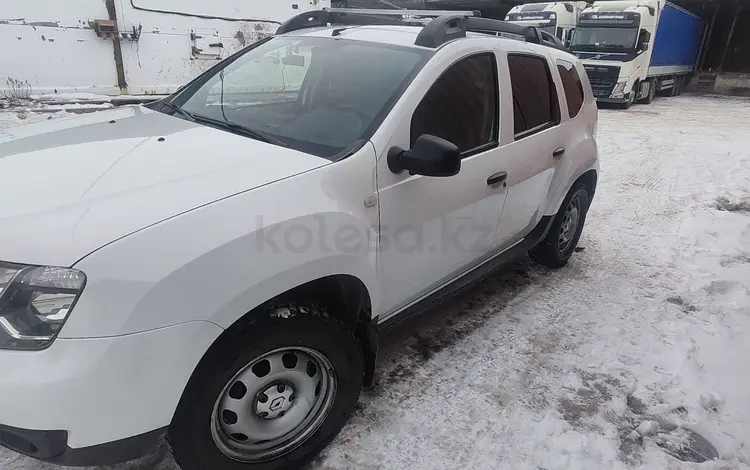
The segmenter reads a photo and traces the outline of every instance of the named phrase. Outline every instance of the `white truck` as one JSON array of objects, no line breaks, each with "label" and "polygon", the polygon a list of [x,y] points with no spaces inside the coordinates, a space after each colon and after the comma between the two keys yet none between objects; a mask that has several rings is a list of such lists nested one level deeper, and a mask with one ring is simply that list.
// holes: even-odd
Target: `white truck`
[{"label": "white truck", "polygon": [[596,2],[580,14],[576,30],[570,45],[571,51],[583,62],[596,97],[597,101],[617,104],[623,108],[628,108],[635,102],[649,104],[657,93],[663,96],[672,96],[680,94],[692,75],[698,61],[706,36],[705,22],[698,16],[678,6],[663,0],[603,0]]},{"label": "white truck", "polygon": [[572,2],[549,2],[531,3],[514,6],[505,17],[505,21],[517,24],[537,27],[548,32],[559,39],[567,46],[572,38],[580,14],[590,3],[583,1],[574,1]]}]

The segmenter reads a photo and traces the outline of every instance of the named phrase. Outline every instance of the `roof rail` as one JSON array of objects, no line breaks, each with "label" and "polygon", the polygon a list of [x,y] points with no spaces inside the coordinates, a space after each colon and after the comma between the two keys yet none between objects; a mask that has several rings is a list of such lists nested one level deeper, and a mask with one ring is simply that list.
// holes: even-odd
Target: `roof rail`
[{"label": "roof rail", "polygon": [[406,25],[413,24],[423,26],[425,21],[414,17],[431,18],[447,15],[457,16],[480,16],[479,11],[413,10],[379,9],[329,8],[324,8],[320,10],[313,10],[296,15],[285,22],[277,29],[276,34],[282,34],[303,29],[328,26],[329,24],[342,25]]},{"label": "roof rail", "polygon": [[[303,29],[336,25],[416,25],[424,27],[415,40],[415,45],[426,47],[435,48],[449,41],[466,36],[467,31],[511,38],[565,50],[561,42],[552,35],[544,33],[535,27],[519,25],[499,20],[483,18],[479,11],[366,9],[334,8],[325,8],[301,13],[289,19],[277,29],[276,34],[282,34]],[[434,18],[425,24],[425,18]]]}]

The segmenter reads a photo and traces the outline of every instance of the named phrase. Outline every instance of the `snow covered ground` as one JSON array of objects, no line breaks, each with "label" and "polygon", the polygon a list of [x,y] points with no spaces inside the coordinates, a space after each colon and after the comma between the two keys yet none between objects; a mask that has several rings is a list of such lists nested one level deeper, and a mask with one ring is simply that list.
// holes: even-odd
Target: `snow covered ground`
[{"label": "snow covered ground", "polygon": [[[560,470],[649,469],[750,469],[750,100],[683,96],[625,110],[601,110],[599,132],[601,171],[599,187],[578,252],[568,267],[552,272],[523,259],[476,288],[410,323],[385,339],[376,388],[364,393],[352,421],[312,467],[317,469],[453,470],[457,469]],[[115,467],[110,470],[176,469],[163,447],[144,459]],[[35,470],[54,468],[0,450],[0,469]],[[701,460],[712,451],[698,436],[704,436],[722,458],[700,464],[676,459]],[[23,121],[7,115],[0,118],[0,129]]]}]

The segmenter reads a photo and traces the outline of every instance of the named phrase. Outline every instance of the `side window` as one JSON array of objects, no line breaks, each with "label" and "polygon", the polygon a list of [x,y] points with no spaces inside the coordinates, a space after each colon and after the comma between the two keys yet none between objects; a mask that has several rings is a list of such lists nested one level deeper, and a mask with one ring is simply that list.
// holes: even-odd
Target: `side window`
[{"label": "side window", "polygon": [[552,79],[547,60],[539,56],[516,54],[508,54],[508,60],[513,98],[514,114],[514,128],[516,139],[522,138],[555,125],[559,123],[560,112],[554,83]]},{"label": "side window", "polygon": [[447,140],[458,146],[462,153],[469,153],[492,143],[496,143],[498,138],[498,108],[499,102],[496,60],[493,53],[482,53],[462,59],[451,66],[434,83],[415,110],[411,120],[410,138],[412,147],[417,138],[424,134],[430,134]]},{"label": "side window", "polygon": [[583,104],[584,96],[583,86],[577,70],[572,63],[558,59],[557,64],[557,68],[560,74],[568,107],[569,116],[572,118],[578,114]]},{"label": "side window", "polygon": [[575,32],[575,28],[571,28],[568,32],[565,44],[567,45],[565,46],[569,46],[573,38]]}]

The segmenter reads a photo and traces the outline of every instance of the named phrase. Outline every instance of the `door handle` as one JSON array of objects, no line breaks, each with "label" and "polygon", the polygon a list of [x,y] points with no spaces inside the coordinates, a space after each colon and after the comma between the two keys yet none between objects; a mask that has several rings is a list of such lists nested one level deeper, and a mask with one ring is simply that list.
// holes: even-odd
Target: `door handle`
[{"label": "door handle", "polygon": [[565,148],[563,147],[561,147],[554,150],[552,155],[555,158],[561,157],[565,152]]},{"label": "door handle", "polygon": [[492,175],[487,179],[487,185],[491,185],[490,186],[503,182],[507,179],[507,172],[502,171],[504,172],[499,172],[495,173]]}]

